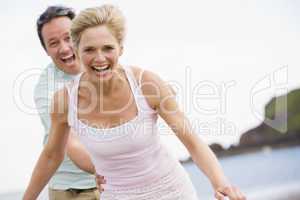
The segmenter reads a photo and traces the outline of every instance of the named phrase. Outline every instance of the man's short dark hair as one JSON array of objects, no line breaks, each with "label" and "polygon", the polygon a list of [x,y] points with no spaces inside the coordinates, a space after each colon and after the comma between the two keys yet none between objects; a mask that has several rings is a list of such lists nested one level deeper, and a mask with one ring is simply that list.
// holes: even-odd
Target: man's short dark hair
[{"label": "man's short dark hair", "polygon": [[39,17],[37,20],[36,25],[37,23],[37,28],[38,36],[42,46],[46,50],[45,42],[44,42],[42,34],[42,29],[45,24],[49,22],[53,19],[59,17],[65,17],[63,16],[70,18],[71,21],[75,16],[75,13],[73,9],[68,7],[60,6],[49,6]]}]

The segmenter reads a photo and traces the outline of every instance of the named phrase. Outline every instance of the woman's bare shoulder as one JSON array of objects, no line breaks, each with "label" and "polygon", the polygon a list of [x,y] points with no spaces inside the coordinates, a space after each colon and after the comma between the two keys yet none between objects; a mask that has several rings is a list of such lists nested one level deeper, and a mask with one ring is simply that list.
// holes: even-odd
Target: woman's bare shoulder
[{"label": "woman's bare shoulder", "polygon": [[51,115],[52,117],[56,117],[61,120],[65,121],[67,119],[68,111],[68,106],[69,96],[68,91],[66,87],[63,88],[55,92],[52,100],[51,109]]},{"label": "woman's bare shoulder", "polygon": [[142,67],[133,66],[132,69],[134,75],[141,89],[143,94],[146,98],[149,104],[152,108],[156,109],[160,102],[161,96],[161,91],[165,83],[159,76],[159,75],[149,70],[141,68]]},{"label": "woman's bare shoulder", "polygon": [[148,83],[148,86],[152,84],[158,85],[162,83],[163,83],[162,79],[160,78],[158,74],[154,73],[154,72],[147,69],[144,69],[140,67],[137,66],[133,66],[131,67],[134,75],[139,84],[147,85]]}]

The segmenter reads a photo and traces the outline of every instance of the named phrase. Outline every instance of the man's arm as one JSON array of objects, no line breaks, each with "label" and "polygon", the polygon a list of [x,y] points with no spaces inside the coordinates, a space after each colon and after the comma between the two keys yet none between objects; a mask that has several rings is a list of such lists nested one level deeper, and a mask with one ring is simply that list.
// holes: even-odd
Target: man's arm
[{"label": "man's arm", "polygon": [[50,129],[51,123],[50,114],[50,110],[51,98],[49,98],[49,97],[54,95],[54,91],[51,91],[51,89],[48,84],[48,77],[46,71],[49,68],[46,68],[42,73],[39,78],[39,80],[35,87],[34,92],[34,102],[40,118],[42,124],[45,132],[44,133],[43,142],[44,146],[47,143],[48,139],[48,134]]}]

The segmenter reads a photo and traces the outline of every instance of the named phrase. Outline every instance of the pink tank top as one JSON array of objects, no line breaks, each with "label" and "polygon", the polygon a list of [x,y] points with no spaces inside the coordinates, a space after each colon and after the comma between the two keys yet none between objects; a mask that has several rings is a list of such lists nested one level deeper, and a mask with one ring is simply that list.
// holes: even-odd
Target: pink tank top
[{"label": "pink tank top", "polygon": [[71,84],[67,86],[69,97],[69,104],[68,123],[78,135],[80,140],[89,152],[96,169],[97,173],[104,176],[107,182],[104,186],[104,189],[125,189],[138,188],[157,181],[171,172],[178,162],[167,150],[160,141],[160,137],[158,132],[157,121],[158,115],[156,111],[151,108],[147,102],[137,81],[134,76],[130,67],[124,67],[125,72],[138,109],[138,113],[136,117],[129,121],[118,126],[110,128],[95,128],[90,126],[78,119],[77,109],[78,97],[78,88],[81,75]]}]

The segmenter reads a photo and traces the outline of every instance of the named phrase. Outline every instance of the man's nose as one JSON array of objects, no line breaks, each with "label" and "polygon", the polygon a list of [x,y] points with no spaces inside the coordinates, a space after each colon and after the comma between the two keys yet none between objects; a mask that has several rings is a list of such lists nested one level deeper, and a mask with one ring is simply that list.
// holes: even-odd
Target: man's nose
[{"label": "man's nose", "polygon": [[62,42],[60,48],[60,52],[63,53],[67,53],[72,50],[72,47],[70,43]]}]

